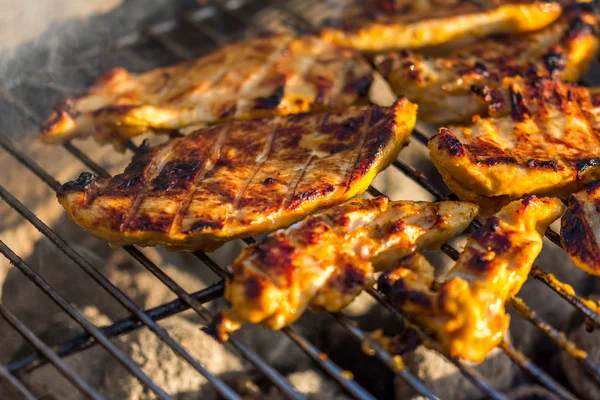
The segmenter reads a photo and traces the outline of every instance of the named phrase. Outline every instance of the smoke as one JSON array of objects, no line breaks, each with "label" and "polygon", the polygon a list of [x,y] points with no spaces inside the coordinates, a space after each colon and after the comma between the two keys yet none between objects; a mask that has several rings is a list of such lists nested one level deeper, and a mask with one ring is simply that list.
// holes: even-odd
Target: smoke
[{"label": "smoke", "polygon": [[137,31],[150,24],[172,18],[185,7],[195,3],[194,0],[30,0],[0,0],[0,74],[2,78],[0,86],[12,86],[13,81],[18,81],[32,70],[43,68],[49,70],[73,67],[74,61],[92,49],[103,51],[112,42]]},{"label": "smoke", "polygon": [[94,14],[105,13],[119,6],[124,0],[88,0],[84,1],[68,0],[23,1],[19,0],[0,0],[0,8],[2,12],[0,16],[0,48],[18,45],[37,38],[41,39],[40,34],[48,29],[52,24],[63,22],[72,18],[87,17]]}]

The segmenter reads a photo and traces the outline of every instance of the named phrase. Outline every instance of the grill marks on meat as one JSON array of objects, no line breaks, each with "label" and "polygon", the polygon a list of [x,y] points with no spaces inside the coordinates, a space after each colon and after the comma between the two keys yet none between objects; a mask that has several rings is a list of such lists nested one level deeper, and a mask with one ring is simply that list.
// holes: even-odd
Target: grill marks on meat
[{"label": "grill marks on meat", "polygon": [[575,265],[585,271],[594,275],[600,275],[600,181],[594,181],[584,190],[574,194],[569,198],[567,210],[561,221],[561,239],[564,248],[571,258]]},{"label": "grill marks on meat", "polygon": [[477,362],[482,361],[488,353],[500,343],[509,325],[509,316],[505,310],[505,302],[520,290],[535,260],[542,248],[543,235],[548,226],[562,215],[565,207],[558,198],[539,198],[532,196],[525,199],[512,202],[495,215],[488,218],[482,227],[471,236],[455,264],[437,290],[432,289],[433,279],[433,268],[421,254],[414,254],[401,260],[399,268],[380,276],[378,288],[403,312],[434,333],[446,351],[453,356]]},{"label": "grill marks on meat", "polygon": [[554,21],[561,14],[561,6],[556,2],[528,0],[495,0],[482,2],[466,0],[353,0],[342,12],[341,18],[329,21],[332,26],[323,30],[322,37],[326,40],[350,47],[371,52],[407,48],[419,48],[438,45],[463,39],[483,37],[495,34],[503,34],[533,31],[540,29]]},{"label": "grill marks on meat", "polygon": [[295,115],[251,120],[239,120],[204,128],[150,149],[144,146],[124,172],[110,179],[102,179],[85,173],[76,181],[66,183],[58,195],[70,218],[93,234],[117,246],[135,244],[145,246],[159,245],[174,250],[213,250],[229,240],[287,226],[313,211],[340,203],[365,190],[377,173],[389,164],[407,142],[416,120],[416,106],[403,98],[389,108],[360,106],[337,112]]},{"label": "grill marks on meat", "polygon": [[[586,73],[598,49],[598,15],[580,4],[567,7],[559,20],[539,31],[527,34],[490,37],[462,47],[443,56],[433,57],[406,50],[376,57],[375,62],[379,71],[390,83],[395,92],[407,96],[410,100],[419,104],[419,118],[424,121],[441,124],[452,122],[470,122],[472,115],[486,116],[489,104],[499,100],[499,90],[514,77],[541,76],[551,76],[562,80],[577,81]],[[586,29],[580,25],[584,20]]]},{"label": "grill marks on meat", "polygon": [[213,328],[224,341],[230,332],[237,329],[244,323],[260,323],[272,329],[279,329],[295,321],[308,307],[336,312],[346,306],[365,288],[373,283],[375,269],[390,269],[401,258],[419,249],[434,249],[464,230],[476,216],[477,208],[474,204],[450,201],[435,203],[400,201],[391,202],[385,196],[372,199],[355,199],[309,217],[285,230],[277,231],[258,243],[244,249],[232,266],[232,277],[227,280],[225,296],[232,304],[233,308],[217,316]]},{"label": "grill marks on meat", "polygon": [[174,130],[196,123],[210,123],[233,119],[243,119],[341,108],[366,102],[373,77],[371,67],[358,53],[310,36],[297,38],[287,35],[270,35],[228,45],[196,60],[139,74],[132,74],[121,68],[112,69],[99,78],[84,96],[58,103],[54,113],[42,127],[42,140],[48,143],[61,143],[71,138],[92,135],[101,143],[115,140],[120,141],[152,130],[158,132]]},{"label": "grill marks on meat", "polygon": [[592,181],[600,178],[599,160],[600,148],[599,96],[593,90],[547,78],[515,80],[503,92],[502,99],[491,112],[492,118],[475,118],[470,126],[454,126],[440,130],[438,135],[430,140],[429,147],[432,160],[448,185],[461,199],[479,202],[484,214],[489,214],[511,200],[530,194],[549,194],[567,196]]}]

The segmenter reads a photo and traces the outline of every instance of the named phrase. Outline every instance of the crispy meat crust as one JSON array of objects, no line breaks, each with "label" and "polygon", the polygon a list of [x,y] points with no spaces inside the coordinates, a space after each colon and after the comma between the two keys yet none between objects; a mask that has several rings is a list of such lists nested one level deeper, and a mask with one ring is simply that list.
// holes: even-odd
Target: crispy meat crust
[{"label": "crispy meat crust", "polygon": [[385,196],[372,199],[355,199],[307,218],[285,230],[276,231],[257,244],[245,248],[232,265],[232,277],[227,280],[225,296],[232,304],[232,308],[215,318],[213,329],[224,341],[230,333],[244,323],[260,323],[272,329],[279,329],[295,321],[308,307],[333,312],[339,311],[352,301],[365,287],[371,286],[374,280],[374,269],[388,269],[403,257],[419,249],[434,249],[464,230],[476,216],[477,208],[474,204],[450,201],[435,203],[401,201],[391,202]]},{"label": "crispy meat crust", "polygon": [[401,260],[400,268],[380,276],[378,288],[391,299],[396,307],[432,331],[447,352],[453,356],[476,362],[482,361],[489,352],[499,344],[509,325],[509,316],[505,310],[505,302],[520,290],[535,260],[542,248],[543,235],[548,226],[562,215],[565,207],[559,199],[530,197],[512,202],[495,215],[488,218],[482,227],[469,238],[464,250],[438,290],[431,289],[433,281],[433,267],[418,253]]},{"label": "crispy meat crust", "polygon": [[66,183],[57,196],[72,220],[94,235],[116,245],[164,246],[171,250],[214,250],[226,241],[259,233],[289,225],[311,212],[340,203],[365,190],[377,173],[391,163],[408,140],[416,119],[416,106],[402,97],[392,107],[362,106],[337,112],[298,115],[230,122],[198,130],[186,136],[155,147],[142,149],[123,173],[107,180],[85,173],[76,181]]},{"label": "crispy meat crust", "polygon": [[134,75],[121,68],[115,68],[102,75],[84,96],[59,102],[52,114],[41,129],[41,139],[48,143],[61,143],[71,138],[92,135],[100,142],[123,140],[152,130],[159,132],[177,129],[200,122],[210,123],[238,118],[249,118],[341,108],[367,102],[369,89],[373,79],[371,66],[357,53],[311,36],[296,38],[286,35],[271,35],[227,45],[197,60]]},{"label": "crispy meat crust", "polygon": [[600,203],[600,181],[594,181],[584,190],[574,194],[569,198],[567,210],[561,221],[561,239],[564,248],[569,255],[576,266],[589,273],[595,275],[600,275],[600,221],[599,217]]},{"label": "crispy meat crust", "polygon": [[562,80],[577,81],[586,73],[598,49],[598,16],[589,4],[578,4],[566,8],[564,14],[558,21],[539,31],[523,35],[501,36],[486,38],[439,57],[431,57],[415,52],[406,50],[376,57],[375,62],[379,71],[390,83],[395,92],[407,96],[410,100],[419,104],[419,120],[440,124],[454,122],[469,122],[473,115],[486,116],[488,104],[499,96],[498,89],[506,83],[506,79],[517,76],[524,77],[532,74],[540,76],[552,76]]},{"label": "crispy meat crust", "polygon": [[443,128],[429,143],[431,158],[447,184],[461,199],[478,202],[482,208],[482,213],[488,214],[509,201],[530,194],[547,194],[567,196],[592,181],[600,178],[600,129],[599,115],[600,96],[589,89],[547,78],[536,78],[531,80],[517,80],[511,83],[491,106],[491,118],[474,117],[472,125]]},{"label": "crispy meat crust", "polygon": [[465,0],[354,0],[343,11],[340,19],[331,21],[336,27],[325,28],[321,36],[326,40],[346,46],[371,52],[407,48],[418,48],[443,44],[447,42],[468,38],[484,37],[493,34],[526,32],[537,30],[553,22],[561,14],[561,6],[556,2],[524,0],[518,1],[492,0],[483,2]]}]

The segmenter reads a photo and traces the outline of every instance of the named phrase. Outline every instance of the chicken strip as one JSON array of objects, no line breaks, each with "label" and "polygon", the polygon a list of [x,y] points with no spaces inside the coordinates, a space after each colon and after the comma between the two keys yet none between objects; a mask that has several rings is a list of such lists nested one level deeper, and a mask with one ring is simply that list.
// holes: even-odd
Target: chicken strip
[{"label": "chicken strip", "polygon": [[210,123],[239,118],[252,118],[341,108],[360,103],[367,103],[369,90],[373,79],[371,66],[357,53],[323,41],[316,37],[307,36],[299,38],[287,35],[271,35],[227,45],[197,60],[133,75],[122,68],[114,68],[106,73],[81,97],[60,102],[41,130],[41,139],[47,143],[61,143],[71,138],[92,135],[100,142],[121,142],[128,138],[145,133],[150,130],[159,132],[174,130],[196,123]]},{"label": "chicken strip", "polygon": [[574,194],[569,198],[567,210],[561,221],[561,237],[563,246],[566,251],[576,266],[591,274],[600,276],[600,181],[594,181],[584,190]]},{"label": "chicken strip", "polygon": [[110,179],[99,178],[84,172],[77,181],[65,183],[57,196],[71,219],[94,235],[115,245],[164,246],[171,250],[197,250],[212,251],[227,241],[256,234],[290,225],[313,211],[340,203],[364,191],[378,172],[388,166],[407,142],[415,123],[417,106],[400,98],[392,107],[360,106],[337,112],[309,114],[230,122],[198,130],[186,136],[155,147],[142,149],[123,173]]},{"label": "chicken strip", "polygon": [[369,52],[408,48],[419,48],[444,44],[448,42],[469,38],[477,38],[496,34],[525,32],[537,30],[553,22],[562,12],[561,6],[556,2],[529,0],[493,0],[481,1],[459,0],[352,0],[342,13],[341,20],[332,22],[340,27],[325,28],[321,36],[326,40],[346,46]]},{"label": "chicken strip", "polygon": [[488,215],[512,200],[529,194],[566,196],[582,188],[585,184],[600,178],[600,94],[586,88],[546,78],[537,78],[530,80],[516,80],[495,95],[496,102],[491,105],[491,118],[474,117],[472,125],[443,128],[428,142],[431,158],[447,184],[462,200],[476,201],[482,208],[482,214]]},{"label": "chicken strip", "polygon": [[562,17],[555,23],[539,31],[523,35],[499,36],[484,39],[440,57],[432,57],[406,50],[376,57],[375,61],[377,68],[388,81],[396,93],[405,95],[412,101],[419,104],[419,120],[438,124],[470,122],[472,115],[484,116],[493,92],[504,84],[504,78],[534,74],[541,76],[552,76],[562,80],[577,81],[586,73],[598,49],[598,16],[588,2],[567,7]]},{"label": "chicken strip", "polygon": [[273,329],[279,329],[297,320],[308,307],[336,312],[348,305],[363,289],[373,284],[375,268],[382,270],[394,266],[399,259],[419,249],[435,249],[464,230],[476,216],[477,207],[471,203],[449,201],[436,203],[400,201],[393,202],[382,196],[371,199],[356,199],[309,217],[285,230],[274,232],[264,240],[243,250],[232,266],[232,275],[226,282],[225,298],[231,302],[232,308],[216,317],[213,328],[220,338],[226,340],[230,332],[237,329],[244,323],[259,323]]},{"label": "chicken strip", "polygon": [[381,276],[377,286],[393,303],[400,310],[421,325],[431,330],[446,351],[452,356],[476,362],[482,361],[490,351],[500,343],[508,328],[510,318],[505,309],[505,302],[520,290],[535,260],[542,248],[544,233],[549,225],[564,213],[564,206],[558,198],[539,198],[532,196],[512,202],[495,215],[488,218],[483,226],[476,231],[468,240],[464,250],[438,290],[432,290],[433,268],[422,255],[415,254],[401,260],[400,267]]}]

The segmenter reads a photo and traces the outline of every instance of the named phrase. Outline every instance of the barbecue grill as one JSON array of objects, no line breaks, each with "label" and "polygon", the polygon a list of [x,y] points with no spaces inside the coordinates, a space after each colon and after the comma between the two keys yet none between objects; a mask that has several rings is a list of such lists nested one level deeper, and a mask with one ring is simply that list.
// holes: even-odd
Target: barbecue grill
[{"label": "barbecue grill", "polygon": [[[206,304],[223,296],[224,280],[229,274],[226,265],[217,263],[214,256],[199,252],[193,252],[199,268],[207,268],[219,278],[218,282],[193,293],[187,291],[137,247],[126,247],[125,251],[177,296],[176,300],[144,310],[107,278],[81,248],[55,231],[28,207],[29,199],[13,195],[5,186],[0,186],[0,198],[37,230],[90,277],[102,288],[131,314],[107,326],[98,327],[91,322],[51,284],[5,243],[0,240],[0,253],[84,330],[76,336],[64,336],[60,344],[49,346],[4,305],[0,304],[0,314],[32,347],[32,351],[0,366],[0,374],[11,389],[7,397],[35,398],[22,379],[26,374],[43,365],[50,364],[72,385],[72,390],[92,399],[102,398],[97,391],[63,360],[93,346],[101,346],[148,389],[161,399],[171,398],[166,389],[159,386],[130,358],[113,343],[114,338],[145,328],[153,332],[194,370],[201,375],[226,399],[239,399],[241,395],[210,371],[211,365],[203,365],[160,326],[159,321],[191,309],[207,324],[213,316]],[[66,76],[71,77],[76,73],[89,83],[101,69],[120,64],[131,70],[145,70],[163,64],[191,59],[243,35],[253,35],[266,29],[306,32],[313,32],[326,10],[336,6],[336,1],[292,1],[249,0],[230,2],[214,2],[201,5],[192,2],[178,8],[178,15],[174,18],[154,23],[135,33],[124,36],[107,47],[87,49],[73,59]],[[40,125],[50,108],[32,107],[25,99],[33,94],[54,99],[82,90],[83,87],[63,87],[51,71],[38,68],[4,85],[0,90],[2,113],[31,123],[29,128],[22,124],[10,135],[0,134],[0,147],[19,163],[14,167],[36,175],[27,185],[45,185],[53,191],[59,190],[60,183],[35,154],[28,154],[14,138],[26,134],[31,127]],[[411,145],[391,167],[401,172],[402,179],[395,179],[394,185],[403,185],[410,180],[419,185],[432,198],[438,200],[452,198],[432,167],[422,162],[409,163],[411,153],[423,152],[431,133],[424,127],[414,131]],[[443,398],[445,393],[434,393],[427,383],[403,366],[400,359],[376,341],[347,314],[339,313],[331,315],[355,341],[355,347],[367,340],[370,351],[399,379],[403,379],[416,393],[430,399]],[[277,333],[288,337],[332,380],[352,398],[372,400],[375,396],[310,341],[293,325]],[[514,314],[532,324],[582,366],[584,371],[600,386],[600,365],[568,339],[565,334],[546,322],[520,298],[514,297],[508,303]],[[251,364],[259,375],[278,389],[281,397],[299,399],[305,398],[278,370],[233,334],[228,345]],[[561,398],[577,398],[563,381],[536,364],[505,340],[500,347],[501,351],[539,383]],[[545,271],[543,265],[536,265],[529,274],[571,305],[593,325],[600,324],[600,313],[588,302]],[[472,366],[450,356],[444,355],[487,398],[500,399],[507,398]],[[68,143],[62,146],[66,154],[100,176],[110,177],[109,169],[82,148],[93,149],[92,144]],[[437,344],[425,331],[412,323],[396,310],[373,288],[367,293],[401,326],[406,327],[435,349]],[[445,244],[441,250],[452,259],[457,259],[458,250]],[[560,248],[560,237],[553,229],[545,236]],[[127,157],[138,150],[138,145],[130,141],[126,145]],[[377,181],[368,190],[369,195],[381,195]],[[255,239],[250,238],[243,241],[245,245],[253,243]],[[52,264],[55,270],[65,266]],[[475,221],[472,227],[478,227],[481,222]],[[3,347],[12,345],[3,341]],[[53,263],[51,258],[43,263]]]}]

